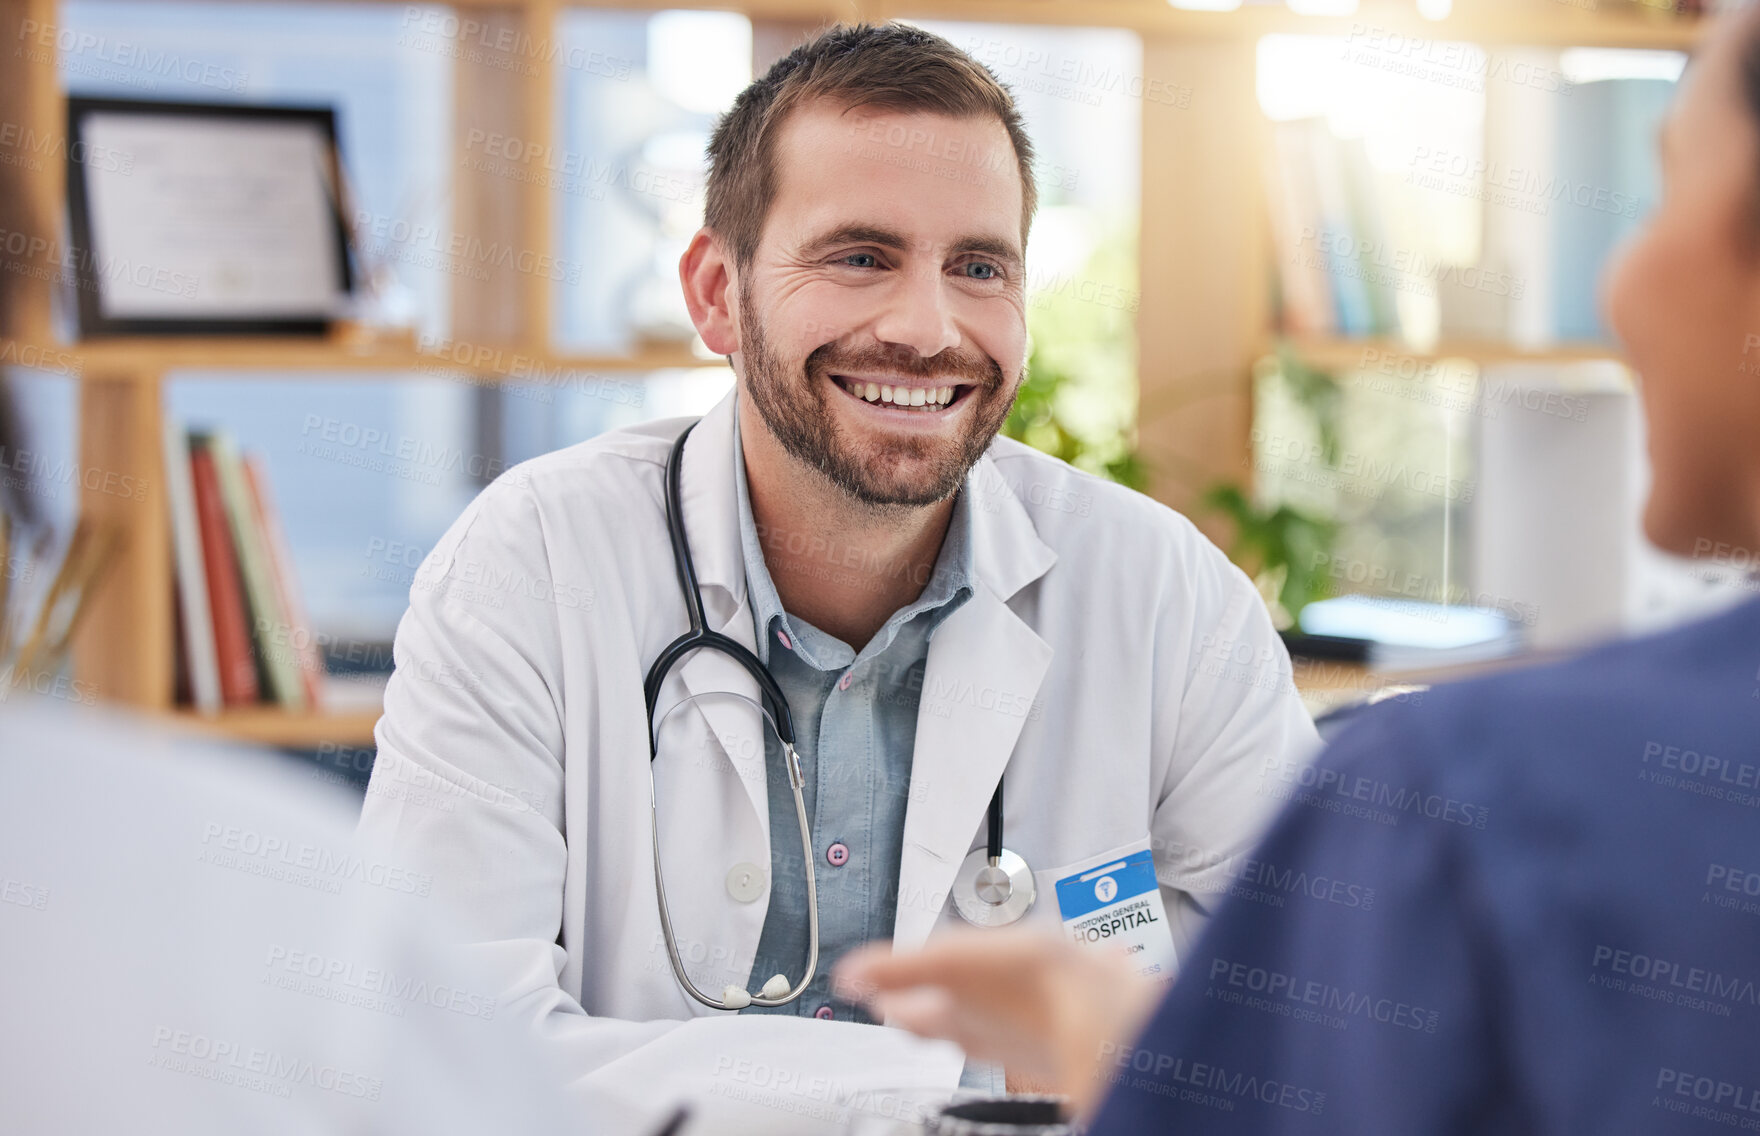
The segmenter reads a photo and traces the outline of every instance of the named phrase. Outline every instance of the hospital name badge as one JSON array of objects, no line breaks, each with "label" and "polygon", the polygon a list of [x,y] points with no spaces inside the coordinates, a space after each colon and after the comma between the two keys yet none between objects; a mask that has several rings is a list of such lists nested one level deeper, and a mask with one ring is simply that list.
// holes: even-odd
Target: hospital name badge
[{"label": "hospital name badge", "polygon": [[1155,873],[1151,850],[1145,849],[1103,865],[1058,879],[1055,886],[1057,901],[1067,933],[1079,944],[1122,946],[1141,975],[1171,977],[1175,970],[1174,944]]}]

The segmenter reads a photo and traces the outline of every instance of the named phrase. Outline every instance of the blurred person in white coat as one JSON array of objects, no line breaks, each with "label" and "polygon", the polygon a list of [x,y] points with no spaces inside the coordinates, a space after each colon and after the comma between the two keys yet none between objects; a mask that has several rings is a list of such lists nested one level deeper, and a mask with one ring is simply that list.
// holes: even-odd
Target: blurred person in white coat
[{"label": "blurred person in white coat", "polygon": [[[21,692],[0,672],[0,1090],[0,1129],[12,1136],[137,1133],[149,1136],[340,1133],[420,1136],[605,1132],[564,1091],[564,1075],[530,1021],[502,1012],[489,970],[458,944],[428,876],[356,838],[356,794],[315,780],[313,770],[264,750],[186,736],[137,715]],[[651,1122],[605,1101],[595,1111],[638,1133]]]},{"label": "blurred person in white coat", "polygon": [[[1184,518],[1153,500],[997,436],[1023,377],[1027,352],[1024,248],[1035,204],[1031,146],[1011,97],[988,70],[936,35],[892,24],[835,27],[795,50],[739,96],[711,139],[706,221],[680,262],[681,284],[699,334],[734,367],[736,390],[698,422],[662,421],[610,433],[510,469],[472,503],[421,565],[401,624],[362,827],[423,864],[506,967],[509,1010],[536,1016],[586,1084],[654,1099],[676,1094],[718,1101],[719,1131],[788,1131],[793,1116],[882,1087],[946,1094],[962,1079],[963,1055],[879,1026],[829,985],[831,964],[870,935],[912,948],[961,918],[962,871],[1001,828],[1024,925],[1066,922],[1056,884],[1117,860],[1141,867],[1147,965],[1171,972],[1317,738],[1290,681],[1290,665],[1254,586]],[[738,643],[772,674],[796,726],[811,853],[804,852],[784,752],[754,707],[767,699],[753,671],[719,650],[692,650],[652,683],[658,740],[652,761],[645,675],[693,621],[668,525],[667,470],[684,430],[677,494],[706,630]],[[651,824],[650,767],[659,851],[676,961],[661,917]],[[1003,1088],[1000,1072],[971,1066],[964,1084]],[[816,977],[805,982],[813,916],[819,936]]]}]

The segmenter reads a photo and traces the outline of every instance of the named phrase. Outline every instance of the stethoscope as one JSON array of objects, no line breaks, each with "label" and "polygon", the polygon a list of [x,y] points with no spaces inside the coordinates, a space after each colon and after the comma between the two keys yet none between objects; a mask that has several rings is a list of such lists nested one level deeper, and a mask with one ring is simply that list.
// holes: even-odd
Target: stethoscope
[{"label": "stethoscope", "polygon": [[[815,976],[819,952],[819,925],[812,840],[803,799],[805,779],[795,747],[794,723],[783,691],[760,659],[740,642],[709,629],[684,526],[681,487],[682,454],[693,423],[676,440],[665,468],[665,513],[677,576],[685,601],[691,629],[664,647],[647,673],[644,686],[650,729],[650,798],[655,881],[664,940],[676,976],[687,993],[702,1005],[721,1010],[782,1006],[799,998]],[[653,718],[659,691],[667,672],[685,655],[696,650],[717,650],[737,662],[757,682],[763,703],[753,703],[771,724],[780,740],[794,802],[806,870],[809,943],[806,971],[792,988],[783,974],[772,976],[756,995],[730,983],[718,1000],[699,989],[686,972],[673,929],[664,882],[653,764],[658,755],[659,729],[667,717],[690,700],[680,701],[657,723]],[[1003,846],[1003,788],[1000,778],[989,806],[986,847],[971,851],[955,877],[953,900],[962,917],[978,926],[998,926],[1016,922],[1031,907],[1036,892],[1032,873],[1023,857]],[[728,696],[753,701],[729,692]]]}]

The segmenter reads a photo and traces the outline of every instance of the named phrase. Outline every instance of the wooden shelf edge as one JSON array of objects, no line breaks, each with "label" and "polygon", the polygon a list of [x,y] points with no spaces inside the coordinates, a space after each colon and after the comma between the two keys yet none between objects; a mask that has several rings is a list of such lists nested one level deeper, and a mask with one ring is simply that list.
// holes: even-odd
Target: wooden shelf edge
[{"label": "wooden shelf edge", "polygon": [[[1479,10],[1468,0],[1442,21],[1425,20],[1409,5],[1366,3],[1350,16],[1302,15],[1279,5],[1252,6],[1222,12],[1180,9],[1162,0],[1087,0],[1052,6],[1041,0],[699,0],[681,5],[680,0],[472,0],[471,8],[554,13],[607,9],[650,12],[683,7],[741,13],[752,19],[815,23],[860,19],[877,21],[894,18],[1064,26],[1116,27],[1178,38],[1244,39],[1269,34],[1345,35],[1368,22],[1394,32],[1435,40],[1546,46],[1597,46],[1692,50],[1710,19],[1623,11],[1605,12],[1563,3],[1538,15],[1510,10]],[[344,0],[357,4],[378,0]]]},{"label": "wooden shelf edge", "polygon": [[[1634,12],[1603,12],[1560,3],[1540,12],[1477,8],[1477,0],[1465,0],[1443,21],[1424,20],[1409,4],[1364,3],[1350,16],[1299,15],[1280,5],[1253,6],[1222,12],[1179,10],[1162,0],[1086,0],[1051,6],[1042,0],[699,0],[684,7],[741,13],[754,20],[824,23],[839,20],[915,19],[1064,26],[1115,27],[1173,39],[1254,39],[1267,34],[1345,35],[1366,24],[1428,40],[1545,46],[1595,46],[1690,51],[1701,38],[1707,19]],[[546,13],[602,9],[654,11],[681,7],[679,0],[474,0],[470,7]]]},{"label": "wooden shelf edge", "polygon": [[424,351],[409,347],[356,348],[345,342],[328,340],[203,338],[101,340],[68,345],[51,345],[0,337],[0,361],[15,361],[43,373],[74,378],[130,378],[157,382],[167,371],[215,371],[273,372],[277,371],[390,372],[390,376],[468,378],[493,382],[546,382],[590,372],[623,373],[682,368],[712,368],[725,365],[721,359],[703,359],[684,346],[650,346],[630,355],[599,355],[528,349],[513,345],[448,344],[442,351]]},{"label": "wooden shelf edge", "polygon": [[374,727],[382,712],[379,708],[370,708],[294,713],[272,706],[226,709],[215,715],[203,715],[185,706],[161,712],[178,724],[206,734],[262,744],[300,748],[316,748],[326,744],[345,746],[371,746],[374,741]]},{"label": "wooden shelf edge", "polygon": [[[1220,12],[1179,9],[1164,1],[1145,3],[1134,0],[1089,0],[1085,3],[1053,6],[1038,0],[964,0],[956,4],[941,0],[864,0],[862,7],[869,18],[935,19],[978,22],[1119,27],[1173,40],[1252,40],[1267,35],[1361,36],[1369,31],[1434,42],[1463,42],[1505,46],[1610,47],[1689,51],[1695,47],[1709,23],[1708,19],[1650,15],[1636,12],[1596,12],[1558,3],[1540,12],[1486,9],[1469,0],[1440,22],[1423,19],[1410,4],[1364,3],[1349,16],[1301,15],[1282,5],[1255,6]],[[629,0],[572,0],[575,7],[620,6]],[[756,16],[771,5],[758,1],[728,5]],[[827,17],[838,4],[823,4]]]},{"label": "wooden shelf edge", "polygon": [[1618,347],[1596,343],[1564,343],[1538,348],[1526,348],[1506,342],[1464,339],[1442,341],[1430,349],[1418,349],[1400,340],[1381,337],[1294,336],[1267,340],[1261,355],[1275,355],[1282,345],[1304,361],[1320,367],[1337,368],[1370,367],[1384,357],[1427,362],[1461,358],[1480,365],[1554,363],[1563,364],[1602,361],[1627,364]]}]

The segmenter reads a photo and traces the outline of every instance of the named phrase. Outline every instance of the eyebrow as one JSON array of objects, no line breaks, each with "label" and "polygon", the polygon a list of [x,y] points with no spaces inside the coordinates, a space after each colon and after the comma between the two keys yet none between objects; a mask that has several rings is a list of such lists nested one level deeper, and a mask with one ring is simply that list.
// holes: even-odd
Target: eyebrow
[{"label": "eyebrow", "polygon": [[[904,235],[893,229],[856,224],[842,226],[805,243],[802,251],[808,254],[821,253],[839,245],[854,244],[869,244],[900,252],[907,250],[910,243]],[[951,250],[954,254],[974,252],[1013,264],[1019,264],[1022,258],[1014,243],[1002,238],[983,236],[969,236],[956,239]]]}]

